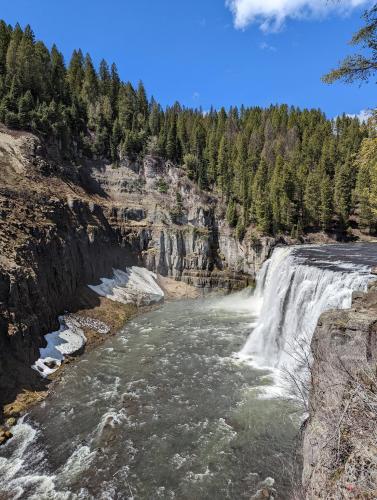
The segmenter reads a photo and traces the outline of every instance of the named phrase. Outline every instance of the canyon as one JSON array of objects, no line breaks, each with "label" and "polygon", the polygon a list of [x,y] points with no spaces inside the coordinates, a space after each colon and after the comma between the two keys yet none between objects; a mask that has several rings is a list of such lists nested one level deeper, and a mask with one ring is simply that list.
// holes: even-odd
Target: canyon
[{"label": "canyon", "polygon": [[258,269],[276,242],[275,238],[246,239],[241,244],[225,221],[225,206],[220,198],[200,191],[181,169],[156,157],[148,156],[139,161],[124,158],[117,168],[103,160],[89,160],[82,158],[75,165],[61,157],[54,144],[45,144],[33,134],[1,128],[0,133],[0,166],[2,174],[0,189],[0,408],[14,400],[20,390],[44,390],[47,384],[30,368],[39,357],[39,349],[45,345],[44,335],[58,329],[58,316],[66,311],[91,310],[100,305],[98,296],[90,291],[87,286],[98,284],[103,277],[111,277],[114,268],[123,270],[132,265],[139,265],[163,276],[205,289],[219,288],[228,291],[239,289],[252,282]]},{"label": "canyon", "polygon": [[[157,157],[148,155],[140,159],[121,158],[119,165],[114,166],[102,159],[79,158],[73,163],[63,158],[54,145],[46,143],[32,134],[0,128],[0,166],[2,173],[0,193],[0,418],[20,415],[12,404],[21,393],[36,394],[34,401],[47,392],[49,381],[32,368],[46,344],[45,335],[59,329],[59,317],[69,312],[109,324],[113,333],[135,314],[134,308],[120,308],[93,291],[117,274],[139,265],[155,274],[162,288],[167,278],[183,284],[182,298],[195,286],[196,290],[234,292],[254,283],[257,274],[277,245],[298,243],[290,238],[260,236],[250,228],[241,242],[225,220],[225,204],[221,197],[201,190],[187,176],[185,170]],[[265,322],[257,326],[259,342],[244,346],[243,352],[260,355],[262,368],[278,355],[287,358],[284,348],[268,333],[279,331],[283,340],[290,333],[287,324],[295,323],[295,331],[307,330],[314,334],[311,343],[311,377],[308,388],[308,418],[303,427],[302,447],[304,495],[308,498],[353,498],[355,494],[375,496],[374,434],[376,345],[377,299],[376,285],[370,279],[368,291],[363,294],[364,277],[339,284],[339,275],[335,281],[337,295],[331,296],[327,270],[317,275],[308,265],[292,272],[292,262],[284,260],[291,250],[284,248],[277,251],[282,257],[271,276],[276,282],[265,302]],[[312,294],[313,309],[307,308],[302,318],[292,306],[290,315],[278,316],[294,298],[298,288],[308,280],[315,285],[305,296]],[[222,429],[229,433],[228,423],[220,422]],[[345,300],[339,290],[343,287],[347,290]],[[331,308],[350,307],[350,309],[326,311]],[[236,345],[242,341],[239,336],[231,341]],[[95,345],[98,338],[92,333],[91,342]],[[254,481],[266,490],[265,483]],[[375,257],[372,251],[369,265]],[[355,289],[351,303],[349,295]],[[243,322],[240,330],[247,331]]]}]

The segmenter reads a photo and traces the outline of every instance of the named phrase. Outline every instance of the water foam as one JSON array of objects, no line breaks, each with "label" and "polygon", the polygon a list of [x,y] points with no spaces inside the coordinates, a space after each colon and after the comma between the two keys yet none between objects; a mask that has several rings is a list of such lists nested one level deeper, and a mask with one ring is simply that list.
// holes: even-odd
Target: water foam
[{"label": "water foam", "polygon": [[258,275],[255,293],[251,301],[251,308],[255,308],[253,301],[257,302],[260,312],[257,323],[240,353],[240,357],[250,359],[255,365],[264,368],[296,370],[298,363],[296,350],[301,349],[308,355],[311,339],[320,315],[327,310],[349,308],[351,304],[353,291],[365,291],[370,277],[369,270],[366,266],[350,264],[335,260],[321,258],[320,262],[300,257],[300,247],[275,248],[270,259],[265,262]]},{"label": "water foam", "polygon": [[[7,452],[7,458],[0,456],[0,482],[1,492],[7,498],[20,499],[26,497],[32,499],[51,498],[58,499],[69,498],[64,494],[57,496],[55,489],[55,476],[33,471],[33,465],[35,461],[39,461],[41,457],[35,447],[35,442],[39,431],[38,431],[21,419],[16,426],[12,429],[13,437],[4,447]],[[6,495],[12,495],[8,497]]]}]

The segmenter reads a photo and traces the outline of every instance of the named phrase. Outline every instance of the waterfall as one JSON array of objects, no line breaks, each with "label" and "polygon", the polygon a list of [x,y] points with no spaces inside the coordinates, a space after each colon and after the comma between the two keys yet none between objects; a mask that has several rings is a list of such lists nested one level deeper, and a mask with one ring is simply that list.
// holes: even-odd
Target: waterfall
[{"label": "waterfall", "polygon": [[[309,353],[310,342],[320,315],[327,310],[351,307],[352,291],[365,291],[370,277],[368,266],[336,260],[319,247],[314,247],[318,252],[309,258],[310,248],[306,247],[293,247],[276,248],[271,257],[263,265],[257,277],[257,284],[254,294],[253,300],[260,304],[259,316],[255,326],[239,356],[250,358],[254,364],[265,367],[295,369],[297,362],[295,351],[299,347]],[[301,251],[305,248],[307,253]]]}]

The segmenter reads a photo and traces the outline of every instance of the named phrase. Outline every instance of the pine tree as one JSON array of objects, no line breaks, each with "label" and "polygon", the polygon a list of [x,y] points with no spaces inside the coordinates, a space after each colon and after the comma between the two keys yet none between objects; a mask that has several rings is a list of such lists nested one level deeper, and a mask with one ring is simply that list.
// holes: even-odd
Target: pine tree
[{"label": "pine tree", "polygon": [[111,98],[111,77],[109,67],[107,62],[103,59],[102,59],[100,63],[98,75],[99,88],[99,92],[102,96],[106,96],[110,98]]},{"label": "pine tree", "polygon": [[202,161],[204,156],[204,151],[206,143],[206,133],[204,127],[198,120],[193,129],[192,151],[199,160]]},{"label": "pine tree", "polygon": [[217,166],[218,146],[216,138],[216,133],[215,129],[211,129],[213,130],[209,134],[208,141],[206,149],[206,157],[208,164],[208,178],[210,183],[213,184],[217,177]]},{"label": "pine tree", "polygon": [[247,143],[245,135],[239,134],[237,138],[236,145],[235,153],[236,155],[233,168],[234,172],[233,181],[233,191],[244,206],[245,204],[245,193],[247,192],[245,184],[246,180],[247,161],[248,155],[247,147]]},{"label": "pine tree", "polygon": [[183,113],[179,113],[178,115],[177,126],[177,134],[180,142],[182,153],[182,157],[190,152],[190,148],[189,139],[186,126],[186,122],[185,117]]},{"label": "pine tree", "polygon": [[345,162],[337,166],[335,174],[334,204],[334,206],[340,223],[343,228],[347,227],[351,208],[353,184],[353,171],[352,173],[353,166],[349,158]]},{"label": "pine tree", "polygon": [[246,226],[243,214],[241,214],[238,218],[236,228],[236,236],[241,242],[244,238],[246,230]]},{"label": "pine tree", "polygon": [[283,230],[284,231],[291,231],[295,219],[293,198],[294,192],[294,188],[289,164],[285,163],[283,158],[279,155],[276,160],[274,169],[270,184],[270,198],[272,217],[273,231],[276,232]]},{"label": "pine tree", "polygon": [[226,218],[228,222],[231,227],[235,227],[237,224],[237,211],[235,202],[233,198],[229,201],[227,208],[226,214]]},{"label": "pine tree", "polygon": [[207,171],[205,165],[205,164],[202,159],[202,161],[200,163],[199,168],[198,185],[200,189],[204,190],[208,190],[208,184]]},{"label": "pine tree", "polygon": [[12,32],[10,38],[7,50],[6,57],[6,87],[10,88],[15,78],[18,78],[18,49],[22,39],[23,33],[19,24],[17,23]]},{"label": "pine tree", "polygon": [[51,50],[51,80],[50,84],[52,95],[55,101],[59,102],[60,100],[66,104],[68,103],[66,83],[66,72],[63,55],[59,52],[55,44],[54,44]]},{"label": "pine tree", "polygon": [[357,171],[357,179],[355,192],[358,209],[359,223],[362,229],[375,233],[377,221],[377,189],[376,185],[377,177],[377,138],[368,138],[363,140],[361,147],[356,159],[355,164]]},{"label": "pine tree", "polygon": [[132,130],[133,125],[134,121],[133,118],[135,114],[136,108],[136,95],[134,90],[131,84],[129,83],[120,86],[117,104],[118,110],[118,116],[120,124],[123,130]]},{"label": "pine tree", "polygon": [[318,226],[320,221],[321,190],[321,180],[318,174],[317,170],[311,170],[308,175],[306,183],[304,196],[305,216],[306,224],[311,225]]},{"label": "pine tree", "polygon": [[83,55],[81,50],[74,50],[71,58],[67,72],[67,78],[71,91],[73,95],[76,99],[80,96],[84,78],[84,64]]},{"label": "pine tree", "polygon": [[137,112],[139,115],[139,121],[141,128],[144,128],[147,122],[148,116],[148,101],[147,96],[144,85],[143,85],[142,81],[139,81],[136,97],[137,97]]},{"label": "pine tree", "polygon": [[33,97],[30,90],[29,90],[20,98],[18,108],[18,115],[19,123],[20,127],[26,129],[30,128],[31,120],[31,113],[34,107]]},{"label": "pine tree", "polygon": [[322,228],[325,231],[329,229],[331,225],[332,215],[332,193],[331,182],[330,177],[325,173],[322,178],[321,184],[320,199],[320,220]]},{"label": "pine tree", "polygon": [[0,22],[0,75],[5,75],[6,69],[6,64],[8,47],[10,42],[12,30],[2,19]]},{"label": "pine tree", "polygon": [[81,96],[83,100],[87,105],[95,103],[98,97],[98,80],[97,75],[92,62],[91,58],[88,53],[85,58],[84,65],[84,73],[81,91]]},{"label": "pine tree", "polygon": [[34,35],[29,25],[25,29],[17,48],[17,62],[16,73],[22,88],[23,92],[27,90],[37,93],[37,90],[35,86],[34,63],[34,44],[35,40]]},{"label": "pine tree", "polygon": [[157,136],[159,132],[160,126],[160,110],[158,105],[154,99],[152,101],[151,107],[151,111],[149,117],[149,128],[151,132],[152,135]]},{"label": "pine tree", "polygon": [[229,153],[227,141],[225,135],[221,139],[219,149],[217,166],[216,171],[217,169],[217,183],[219,187],[222,194],[226,194],[230,191],[230,187],[228,184],[228,177],[229,157]]},{"label": "pine tree", "polygon": [[118,73],[117,67],[115,63],[114,62],[111,66],[110,87],[110,98],[113,111],[114,109],[114,114],[117,107],[118,100],[120,85],[120,79]]},{"label": "pine tree", "polygon": [[167,158],[174,162],[178,162],[180,155],[180,150],[179,143],[177,135],[177,129],[176,118],[174,117],[170,126],[167,138],[166,148],[166,152]]},{"label": "pine tree", "polygon": [[189,153],[185,155],[183,159],[184,165],[186,169],[188,177],[193,180],[197,178],[199,173],[199,162],[198,158],[194,155],[190,153]]},{"label": "pine tree", "polygon": [[255,175],[252,189],[253,207],[253,213],[255,221],[259,230],[264,233],[269,233],[271,226],[271,212],[268,197],[268,166],[265,160],[262,157]]}]

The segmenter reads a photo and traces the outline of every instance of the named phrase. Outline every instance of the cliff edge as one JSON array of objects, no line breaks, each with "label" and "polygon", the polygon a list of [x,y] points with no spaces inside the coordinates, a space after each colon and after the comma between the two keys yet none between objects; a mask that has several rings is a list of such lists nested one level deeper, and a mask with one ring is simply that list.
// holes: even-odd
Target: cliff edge
[{"label": "cliff edge", "polygon": [[305,425],[303,443],[303,484],[307,499],[341,499],[348,498],[377,499],[377,303],[377,282],[372,282],[366,294],[358,293],[354,295],[352,309],[326,312],[321,317],[312,340],[313,365],[311,371],[311,385],[309,403],[309,417]]}]

